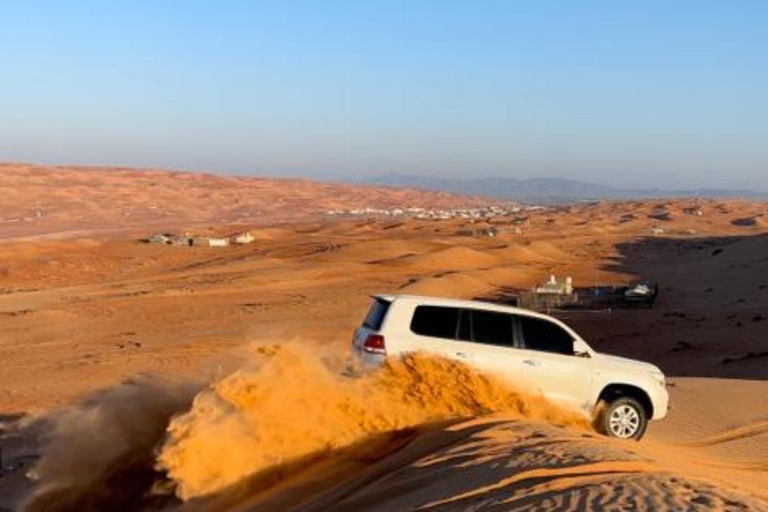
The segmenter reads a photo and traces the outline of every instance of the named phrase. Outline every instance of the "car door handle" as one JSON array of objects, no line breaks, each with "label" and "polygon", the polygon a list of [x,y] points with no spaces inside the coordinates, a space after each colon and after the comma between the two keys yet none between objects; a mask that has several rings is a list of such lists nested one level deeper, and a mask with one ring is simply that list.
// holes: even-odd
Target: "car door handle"
[{"label": "car door handle", "polygon": [[530,366],[537,367],[535,366],[540,366],[540,362],[536,360],[526,359],[527,360],[523,360],[523,364]]},{"label": "car door handle", "polygon": [[468,353],[462,352],[456,352],[455,355],[460,358],[470,358],[470,356]]}]

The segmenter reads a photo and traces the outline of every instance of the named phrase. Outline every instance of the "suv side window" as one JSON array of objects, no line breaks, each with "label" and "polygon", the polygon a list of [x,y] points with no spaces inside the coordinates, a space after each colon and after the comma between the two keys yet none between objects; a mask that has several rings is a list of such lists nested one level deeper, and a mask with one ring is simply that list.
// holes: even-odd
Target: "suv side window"
[{"label": "suv side window", "polygon": [[472,341],[472,325],[471,310],[461,309],[460,311],[459,324],[457,334],[457,339],[461,341]]},{"label": "suv side window", "polygon": [[456,338],[459,314],[458,308],[436,306],[416,306],[410,326],[412,332],[419,335],[448,339],[455,340]]},{"label": "suv side window", "polygon": [[566,355],[574,355],[573,340],[572,336],[566,331],[559,326],[551,322],[537,318],[522,316],[518,316],[521,327],[525,348],[535,350]]},{"label": "suv side window", "polygon": [[505,313],[479,310],[468,310],[471,315],[472,336],[473,342],[511,347],[513,346],[513,316]]}]

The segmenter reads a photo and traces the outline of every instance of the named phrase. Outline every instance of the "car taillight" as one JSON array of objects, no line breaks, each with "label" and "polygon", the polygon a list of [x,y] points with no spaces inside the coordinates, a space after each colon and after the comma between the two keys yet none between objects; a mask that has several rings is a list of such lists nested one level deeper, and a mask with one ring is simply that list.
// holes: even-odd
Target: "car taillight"
[{"label": "car taillight", "polygon": [[386,354],[385,338],[381,335],[377,334],[369,334],[365,340],[362,347],[363,351],[370,353],[379,354]]}]

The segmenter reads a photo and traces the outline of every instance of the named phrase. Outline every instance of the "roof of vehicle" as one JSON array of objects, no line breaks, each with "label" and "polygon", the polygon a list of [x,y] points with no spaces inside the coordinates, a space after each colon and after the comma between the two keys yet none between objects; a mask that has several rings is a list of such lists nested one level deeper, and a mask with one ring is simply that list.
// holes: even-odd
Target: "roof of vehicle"
[{"label": "roof of vehicle", "polygon": [[582,341],[590,353],[596,353],[572,328],[562,321],[558,319],[545,314],[526,309],[489,302],[414,295],[402,294],[379,294],[372,297],[390,302],[405,301],[428,305],[487,310],[538,318],[552,322],[559,325],[568,331],[574,338]]},{"label": "roof of vehicle", "polygon": [[483,301],[455,299],[449,298],[400,294],[380,294],[372,296],[390,302],[406,300],[425,304],[452,307],[483,309],[515,314],[519,314],[527,316],[531,316],[553,320],[552,318],[547,315],[530,310],[507,305]]}]

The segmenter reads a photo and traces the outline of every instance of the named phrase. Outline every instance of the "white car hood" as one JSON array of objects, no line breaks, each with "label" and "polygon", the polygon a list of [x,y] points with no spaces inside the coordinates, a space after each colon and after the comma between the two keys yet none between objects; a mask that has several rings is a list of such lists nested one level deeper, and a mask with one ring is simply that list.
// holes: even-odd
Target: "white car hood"
[{"label": "white car hood", "polygon": [[600,353],[597,353],[597,358],[606,362],[610,366],[621,366],[626,368],[626,369],[640,372],[657,373],[662,373],[658,367],[652,364],[640,361],[622,357]]}]

